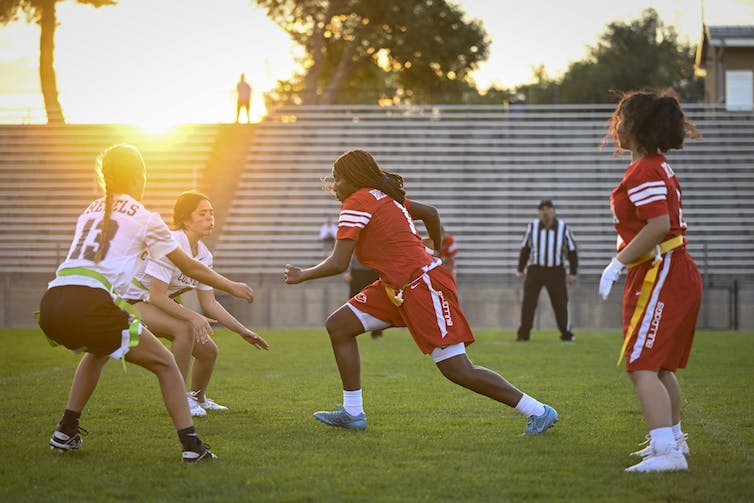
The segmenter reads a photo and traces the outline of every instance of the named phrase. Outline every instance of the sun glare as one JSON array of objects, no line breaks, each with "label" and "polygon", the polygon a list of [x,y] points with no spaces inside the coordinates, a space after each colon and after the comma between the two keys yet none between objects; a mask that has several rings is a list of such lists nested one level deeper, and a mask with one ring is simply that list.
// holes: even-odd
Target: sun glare
[{"label": "sun glare", "polygon": [[[273,88],[277,80],[289,78],[294,70],[290,41],[285,33],[271,22],[262,11],[245,0],[227,0],[208,9],[205,2],[197,0],[131,0],[116,5],[95,9],[73,2],[59,3],[59,27],[56,34],[55,66],[58,80],[59,98],[68,123],[115,123],[136,125],[151,133],[162,133],[179,124],[234,122],[236,117],[236,84],[242,72],[253,88],[251,122],[259,122],[265,114],[264,95]],[[181,11],[181,22],[176,22],[176,11]],[[240,119],[246,123],[245,111]]]}]

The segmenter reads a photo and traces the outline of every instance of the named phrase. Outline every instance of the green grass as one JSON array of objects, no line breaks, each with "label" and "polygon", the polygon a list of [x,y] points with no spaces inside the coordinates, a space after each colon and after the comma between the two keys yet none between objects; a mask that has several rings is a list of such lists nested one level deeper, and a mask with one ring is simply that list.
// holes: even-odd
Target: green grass
[{"label": "green grass", "polygon": [[621,338],[616,332],[579,333],[575,344],[561,344],[555,333],[535,333],[531,343],[517,345],[511,332],[479,332],[469,354],[475,363],[497,370],[521,390],[556,407],[561,419],[555,428],[538,437],[521,436],[526,421],[515,410],[459,388],[444,379],[403,330],[389,330],[382,341],[361,337],[364,397],[370,427],[361,433],[323,426],[311,417],[312,412],[341,402],[340,386],[327,337],[323,330],[261,330],[273,349],[260,353],[224,329],[217,332],[220,355],[209,395],[231,409],[195,420],[198,432],[219,456],[217,462],[188,467],[179,462],[180,447],[160,397],[156,378],[139,367],[129,366],[125,375],[117,362],[109,363],[81,422],[90,431],[80,452],[60,455],[49,450],[46,443],[64,407],[77,358],[62,348],[50,348],[39,330],[0,329],[0,381],[4,390],[0,423],[5,450],[0,471],[0,501],[383,501],[577,501],[673,502],[750,501],[754,496],[754,466],[753,333],[699,332],[688,368],[678,373],[683,389],[683,422],[692,452],[688,472],[665,474],[626,474],[622,470],[635,460],[629,457],[647,431],[626,373],[614,365]]}]

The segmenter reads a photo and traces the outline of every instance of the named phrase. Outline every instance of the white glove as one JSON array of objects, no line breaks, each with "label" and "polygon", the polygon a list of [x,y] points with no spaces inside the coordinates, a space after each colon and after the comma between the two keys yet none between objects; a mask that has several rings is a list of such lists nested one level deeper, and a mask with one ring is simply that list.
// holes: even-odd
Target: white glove
[{"label": "white glove", "polygon": [[599,287],[599,294],[603,300],[606,300],[614,283],[618,280],[625,265],[618,260],[617,257],[613,257],[609,265],[604,270],[601,277]]}]

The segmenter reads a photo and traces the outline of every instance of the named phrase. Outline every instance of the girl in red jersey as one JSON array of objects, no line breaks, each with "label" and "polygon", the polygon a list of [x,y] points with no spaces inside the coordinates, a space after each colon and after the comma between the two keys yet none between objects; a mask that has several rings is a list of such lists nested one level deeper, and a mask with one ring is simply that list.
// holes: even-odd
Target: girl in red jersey
[{"label": "girl in red jersey", "polygon": [[318,265],[304,269],[289,264],[285,266],[284,279],[289,285],[345,272],[354,251],[360,262],[378,272],[380,279],[366,287],[330,316],[326,323],[343,386],[343,404],[332,411],[315,412],[314,417],[325,424],[352,429],[366,429],[366,416],[363,409],[360,376],[360,359],[356,336],[366,331],[382,329],[392,326],[406,327],[423,353],[430,354],[439,370],[452,382],[515,408],[528,419],[525,433],[541,434],[558,421],[557,411],[518,390],[497,373],[472,364],[466,354],[465,346],[475,341],[471,329],[460,307],[453,278],[438,258],[428,253],[413,223],[414,219],[422,220],[433,243],[442,243],[442,229],[436,208],[406,199],[403,180],[399,175],[382,171],[368,151],[354,150],[345,153],[336,160],[332,169],[333,183],[331,189],[342,203],[336,243],[331,255]]},{"label": "girl in red jersey", "polygon": [[598,291],[604,300],[625,266],[629,267],[623,298],[623,320],[624,342],[620,357],[626,357],[626,367],[642,407],[649,430],[648,447],[631,454],[643,457],[641,462],[625,470],[632,472],[652,472],[686,470],[688,447],[680,423],[681,390],[674,371],[686,366],[692,344],[702,292],[701,278],[694,262],[686,249],[686,224],[683,220],[680,185],[664,154],[670,149],[681,149],[685,135],[698,136],[693,126],[687,119],[677,99],[673,95],[633,92],[622,98],[613,114],[609,135],[616,141],[617,149],[631,151],[632,160],[621,182],[611,193],[611,207],[618,236],[618,253],[603,272]]}]

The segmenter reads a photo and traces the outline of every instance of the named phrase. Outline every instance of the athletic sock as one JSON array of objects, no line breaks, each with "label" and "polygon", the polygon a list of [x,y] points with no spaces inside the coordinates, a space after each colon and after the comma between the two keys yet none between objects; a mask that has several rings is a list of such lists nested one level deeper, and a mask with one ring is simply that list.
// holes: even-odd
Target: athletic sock
[{"label": "athletic sock", "polygon": [[79,430],[79,420],[82,412],[76,412],[65,408],[64,414],[62,418],[58,424],[58,429],[65,434],[71,436],[76,434]]},{"label": "athletic sock", "polygon": [[190,451],[199,452],[201,443],[196,432],[195,433],[195,428],[192,424],[190,427],[177,431],[179,439],[182,445],[184,451]]},{"label": "athletic sock", "polygon": [[676,445],[672,427],[663,427],[650,430],[651,440],[655,453],[667,453],[671,450],[675,449]]},{"label": "athletic sock", "polygon": [[364,412],[363,406],[362,393],[362,389],[350,391],[348,390],[343,390],[343,406],[346,411],[349,415],[356,416]]},{"label": "athletic sock", "polygon": [[543,404],[535,399],[524,393],[515,408],[526,417],[535,416],[540,416],[544,413],[545,409]]}]

